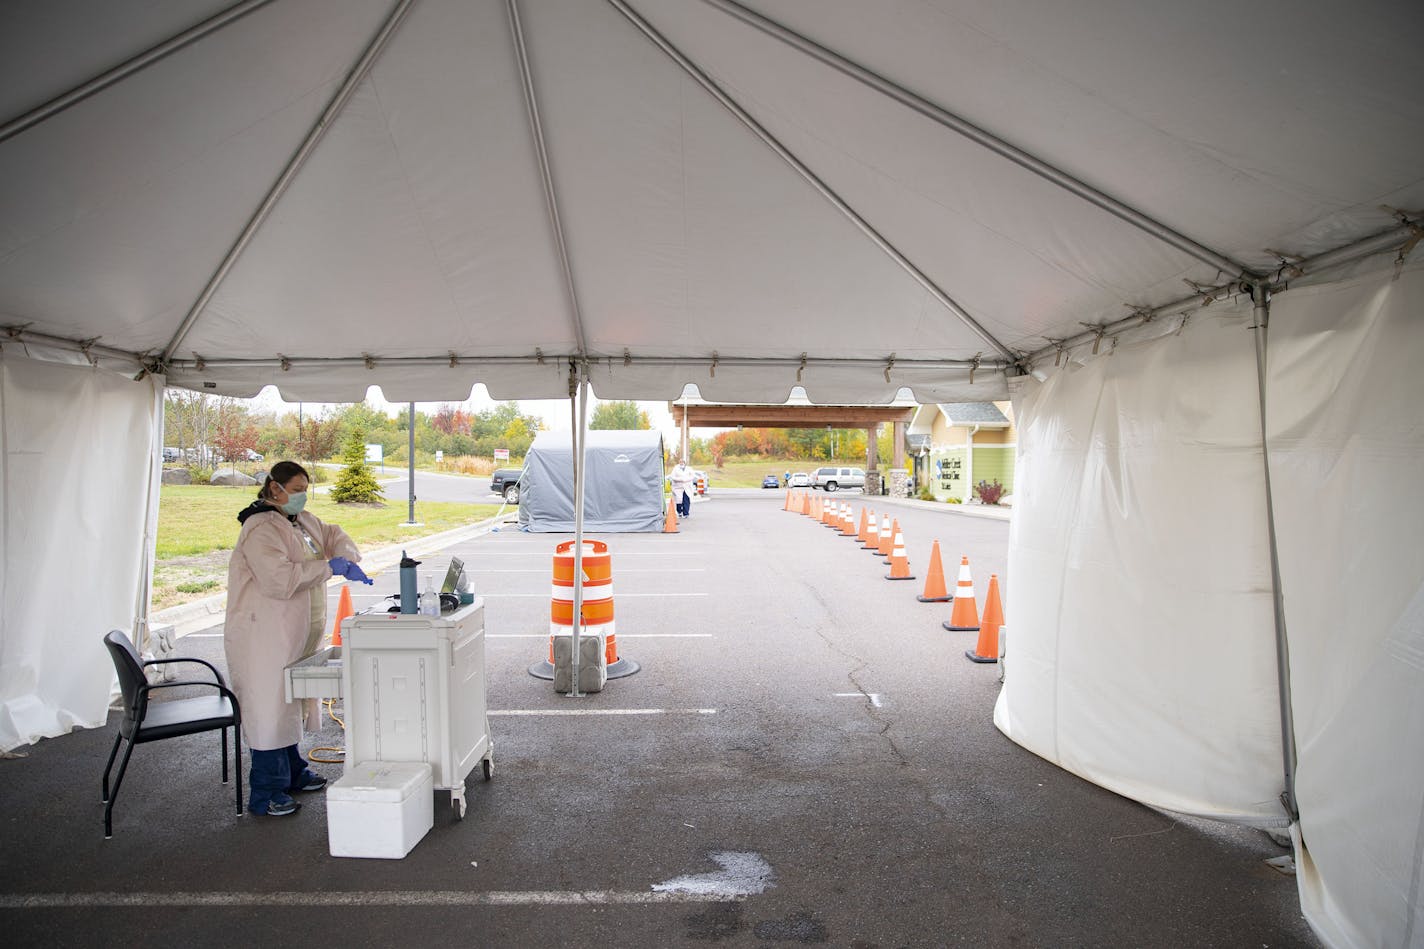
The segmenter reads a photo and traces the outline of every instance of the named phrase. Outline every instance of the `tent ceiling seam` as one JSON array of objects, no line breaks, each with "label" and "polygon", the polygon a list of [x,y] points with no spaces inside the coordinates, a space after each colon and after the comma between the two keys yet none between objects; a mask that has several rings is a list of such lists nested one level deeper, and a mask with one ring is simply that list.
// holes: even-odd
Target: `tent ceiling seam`
[{"label": "tent ceiling seam", "polygon": [[165,350],[162,359],[165,364],[171,359],[256,233],[267,219],[328,130],[338,117],[383,50],[415,0],[398,0],[395,5],[287,164],[214,272],[183,320]]},{"label": "tent ceiling seam", "polygon": [[732,0],[702,0],[707,4],[811,57],[987,149],[1127,223],[1193,257],[1216,268],[1229,278],[1251,278],[1259,276],[1244,265],[1192,239],[1161,222],[959,116],[836,52]]},{"label": "tent ceiling seam", "polygon": [[995,337],[881,234],[726,92],[624,0],[606,0],[637,29],[800,176],[817,192],[948,310],[1010,363],[1016,362],[1020,356]]},{"label": "tent ceiling seam", "polygon": [[565,282],[580,358],[587,353],[588,346],[567,243],[558,207],[557,196],[536,97],[531,69],[516,0],[506,0],[513,43],[532,136],[540,169],[547,208]]},{"label": "tent ceiling seam", "polygon": [[72,107],[234,22],[267,4],[273,0],[243,0],[209,18],[163,41],[32,109],[0,125],[0,143],[52,118]]}]

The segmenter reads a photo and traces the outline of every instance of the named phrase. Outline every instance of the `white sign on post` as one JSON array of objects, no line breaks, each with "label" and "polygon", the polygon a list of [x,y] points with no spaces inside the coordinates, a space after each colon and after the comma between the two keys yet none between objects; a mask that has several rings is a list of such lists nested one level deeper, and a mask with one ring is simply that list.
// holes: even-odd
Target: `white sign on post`
[{"label": "white sign on post", "polygon": [[375,443],[377,444],[365,444],[365,460],[370,463],[379,463],[383,462],[383,444]]},{"label": "white sign on post", "polygon": [[496,448],[494,451],[494,461],[509,461],[509,450],[504,448]]},{"label": "white sign on post", "polygon": [[435,450],[435,462],[439,463],[443,461],[443,450]]}]

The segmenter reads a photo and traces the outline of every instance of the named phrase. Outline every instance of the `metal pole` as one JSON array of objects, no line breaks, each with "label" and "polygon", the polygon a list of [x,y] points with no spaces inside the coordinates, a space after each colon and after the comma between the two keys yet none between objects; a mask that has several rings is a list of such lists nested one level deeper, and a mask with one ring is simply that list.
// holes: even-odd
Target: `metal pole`
[{"label": "metal pole", "polygon": [[382,25],[285,168],[221,262],[188,312],[163,353],[162,362],[169,362],[238,259],[296,176],[378,57],[415,0],[400,0]]},{"label": "metal pole", "polygon": [[1131,225],[1191,256],[1220,270],[1229,277],[1237,277],[1251,273],[1243,265],[1193,240],[979,127],[858,64],[731,0],[703,0],[709,4],[885,95],[942,126],[956,132]]},{"label": "metal pole", "polygon": [[690,447],[689,440],[688,397],[684,389],[683,400],[682,433],[680,458],[685,461],[689,460]]},{"label": "metal pole", "polygon": [[271,2],[271,0],[245,0],[158,44],[24,114],[0,125],[0,143],[52,117],[233,22]]},{"label": "metal pole", "polygon": [[1299,811],[1296,795],[1296,775],[1297,755],[1290,685],[1289,651],[1274,516],[1270,469],[1267,418],[1266,334],[1269,315],[1270,291],[1259,283],[1253,289],[1253,335],[1256,357],[1267,529],[1271,575],[1276,646],[1283,769],[1285,786],[1281,799],[1292,821],[1299,821]]},{"label": "metal pole", "polygon": [[411,401],[409,405],[408,428],[408,482],[409,510],[408,525],[416,525],[415,510],[415,504],[416,498],[414,485],[415,475],[415,403]]},{"label": "metal pole", "polygon": [[607,1],[676,63],[726,109],[775,153],[878,247],[948,310],[992,348],[1013,365],[1019,357],[974,319],[971,315],[893,245],[723,90],[695,64],[656,30],[623,0]]},{"label": "metal pole", "polygon": [[572,445],[572,459],[574,470],[574,509],[575,515],[573,613],[571,640],[571,681],[568,697],[579,697],[580,641],[583,624],[582,608],[583,602],[583,535],[585,462],[584,455],[584,419],[588,386],[580,369],[571,374],[570,404],[573,411]]}]

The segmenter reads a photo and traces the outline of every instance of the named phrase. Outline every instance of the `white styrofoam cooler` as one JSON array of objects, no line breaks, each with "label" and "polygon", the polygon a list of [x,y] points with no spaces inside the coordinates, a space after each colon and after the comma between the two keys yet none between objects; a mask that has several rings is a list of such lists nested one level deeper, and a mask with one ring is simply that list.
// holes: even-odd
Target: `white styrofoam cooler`
[{"label": "white styrofoam cooler", "polygon": [[326,793],[329,848],[331,856],[397,859],[405,857],[433,826],[433,775],[429,762],[360,762],[348,767],[344,776],[328,786]]}]

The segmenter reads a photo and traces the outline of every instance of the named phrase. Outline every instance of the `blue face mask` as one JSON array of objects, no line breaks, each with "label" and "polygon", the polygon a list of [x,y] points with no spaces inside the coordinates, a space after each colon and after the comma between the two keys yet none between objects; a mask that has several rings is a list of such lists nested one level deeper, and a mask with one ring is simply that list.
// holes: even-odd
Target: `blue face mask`
[{"label": "blue face mask", "polygon": [[279,507],[281,511],[290,516],[294,516],[300,513],[304,509],[307,498],[307,492],[297,492],[295,493],[289,493],[287,502]]}]

